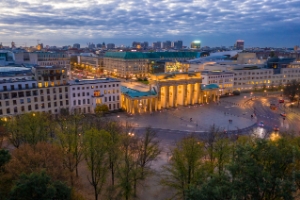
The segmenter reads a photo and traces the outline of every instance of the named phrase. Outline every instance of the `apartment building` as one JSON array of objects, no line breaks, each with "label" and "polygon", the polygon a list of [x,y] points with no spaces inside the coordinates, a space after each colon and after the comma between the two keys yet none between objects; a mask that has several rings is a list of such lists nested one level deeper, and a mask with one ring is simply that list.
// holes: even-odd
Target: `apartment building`
[{"label": "apartment building", "polygon": [[110,78],[102,78],[98,79],[86,79],[80,80],[76,79],[76,80],[69,81],[69,86],[70,88],[69,93],[70,105],[69,109],[71,113],[94,113],[94,110],[97,104],[104,104],[108,106],[109,110],[118,110],[120,107],[120,97],[121,93],[120,92],[121,82],[118,80]]}]

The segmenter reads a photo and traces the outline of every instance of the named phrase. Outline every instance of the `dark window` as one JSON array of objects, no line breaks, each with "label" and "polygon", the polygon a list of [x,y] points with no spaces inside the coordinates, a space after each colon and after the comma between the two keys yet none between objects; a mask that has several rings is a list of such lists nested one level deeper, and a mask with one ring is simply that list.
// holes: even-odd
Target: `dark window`
[{"label": "dark window", "polygon": [[23,106],[21,106],[21,111],[24,112],[25,111],[25,107]]},{"label": "dark window", "polygon": [[38,95],[38,91],[37,90],[33,90],[33,96],[34,96]]},{"label": "dark window", "polygon": [[15,89],[13,84],[12,86],[11,84],[11,90],[14,90]]},{"label": "dark window", "polygon": [[6,91],[7,91],[7,86],[3,86],[3,90]]},{"label": "dark window", "polygon": [[[65,88],[65,92],[68,92],[68,88],[66,86]],[[75,89],[74,87],[73,89]]]},{"label": "dark window", "polygon": [[31,105],[28,105],[28,111],[31,111]]},{"label": "dark window", "polygon": [[49,102],[48,104],[48,108],[51,108],[51,103]]},{"label": "dark window", "polygon": [[13,100],[13,105],[16,105],[17,103],[17,101],[15,100]]},{"label": "dark window", "polygon": [[9,101],[5,101],[7,107],[8,105],[9,107]]},{"label": "dark window", "polygon": [[35,109],[38,109],[38,104],[35,104]]},{"label": "dark window", "polygon": [[36,88],[36,83],[32,83],[32,88]]},{"label": "dark window", "polygon": [[87,104],[90,104],[90,100],[88,98],[87,100]]},{"label": "dark window", "polygon": [[68,100],[66,100],[66,105],[68,105]]},{"label": "dark window", "polygon": [[60,102],[60,106],[63,106],[63,102],[61,100]]},{"label": "dark window", "polygon": [[104,101],[107,102],[107,98],[106,96]]},{"label": "dark window", "polygon": [[29,85],[27,84],[25,84],[25,88],[28,89],[29,89]]},{"label": "dark window", "polygon": [[8,114],[10,114],[10,109],[8,107],[6,110],[7,115]]},{"label": "dark window", "polygon": [[73,105],[76,105],[76,100],[74,100],[73,103]]},{"label": "dark window", "polygon": [[31,95],[31,91],[26,91],[26,97],[32,96]]},{"label": "dark window", "polygon": [[85,104],[85,99],[83,99],[83,104]]},{"label": "dark window", "polygon": [[20,97],[24,97],[24,92],[18,92],[18,96]]},{"label": "dark window", "polygon": [[109,96],[109,101],[111,101],[111,96]]}]

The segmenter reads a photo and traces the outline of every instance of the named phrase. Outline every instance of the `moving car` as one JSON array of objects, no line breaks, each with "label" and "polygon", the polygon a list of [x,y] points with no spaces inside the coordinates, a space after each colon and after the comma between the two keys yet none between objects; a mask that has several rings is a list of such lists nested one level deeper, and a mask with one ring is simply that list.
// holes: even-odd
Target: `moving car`
[{"label": "moving car", "polygon": [[283,117],[286,117],[286,113],[281,113],[279,114]]},{"label": "moving car", "polygon": [[279,103],[284,103],[284,101],[285,100],[281,99],[280,98]]},{"label": "moving car", "polygon": [[279,128],[276,124],[273,129],[275,131],[279,131]]},{"label": "moving car", "polygon": [[258,124],[259,127],[264,127],[264,122],[262,121],[261,120]]}]

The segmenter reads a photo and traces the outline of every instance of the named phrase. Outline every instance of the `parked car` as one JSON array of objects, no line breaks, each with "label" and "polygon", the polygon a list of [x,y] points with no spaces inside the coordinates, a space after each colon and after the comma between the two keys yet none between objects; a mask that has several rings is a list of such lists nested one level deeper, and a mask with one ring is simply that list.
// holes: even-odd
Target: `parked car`
[{"label": "parked car", "polygon": [[281,99],[280,98],[279,103],[284,103],[284,101],[285,100]]}]

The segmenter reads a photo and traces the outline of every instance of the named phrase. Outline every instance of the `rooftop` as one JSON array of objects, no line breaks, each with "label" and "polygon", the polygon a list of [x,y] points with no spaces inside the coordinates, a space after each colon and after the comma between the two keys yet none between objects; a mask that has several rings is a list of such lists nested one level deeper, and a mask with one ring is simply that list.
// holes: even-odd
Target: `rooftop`
[{"label": "rooftop", "polygon": [[155,59],[174,58],[196,58],[198,54],[197,52],[145,52],[147,53],[139,52],[106,52],[104,56],[105,57],[115,58],[124,59]]},{"label": "rooftop", "polygon": [[154,91],[150,91],[152,90],[146,92],[142,91],[144,92],[136,90],[123,86],[121,86],[121,91],[123,94],[128,96],[132,98],[145,97],[150,96],[154,96],[158,94]]},{"label": "rooftop", "polygon": [[10,66],[6,66],[4,67],[0,67],[0,73],[15,72],[31,72],[31,69],[30,68],[22,67]]},{"label": "rooftop", "polygon": [[77,79],[69,81],[69,84],[72,85],[77,85],[90,84],[103,83],[116,82],[120,82],[119,80],[111,78],[102,78],[98,79],[85,79],[79,80]]},{"label": "rooftop", "polygon": [[219,89],[219,86],[215,84],[210,84],[204,85],[206,84],[201,84],[201,90],[208,90]]}]

